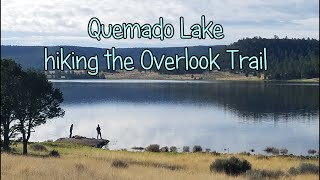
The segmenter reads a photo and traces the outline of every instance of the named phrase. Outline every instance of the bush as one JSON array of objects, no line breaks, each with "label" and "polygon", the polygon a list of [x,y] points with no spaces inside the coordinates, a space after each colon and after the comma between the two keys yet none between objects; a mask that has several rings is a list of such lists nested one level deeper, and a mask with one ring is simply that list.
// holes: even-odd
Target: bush
[{"label": "bush", "polygon": [[159,150],[162,152],[168,152],[169,150],[170,149],[166,146],[163,147]]},{"label": "bush", "polygon": [[32,150],[37,151],[48,151],[46,147],[43,145],[38,143],[36,144],[31,144],[30,147]]},{"label": "bush", "polygon": [[160,148],[159,150],[160,146],[157,144],[153,144],[149,145],[146,149],[146,151],[153,152],[160,152]]},{"label": "bush", "polygon": [[279,155],[280,152],[279,149],[278,149],[274,147],[267,147],[264,151],[267,153],[272,153],[274,155]]},{"label": "bush", "polygon": [[202,147],[198,145],[195,145],[193,148],[193,152],[202,152]]},{"label": "bush", "polygon": [[298,168],[292,167],[288,170],[288,173],[291,175],[296,175],[300,174],[300,172]]},{"label": "bush", "polygon": [[254,180],[271,179],[277,179],[285,175],[285,173],[279,170],[278,171],[266,170],[251,170],[246,172],[246,177],[247,175],[248,179]]},{"label": "bush", "polygon": [[231,175],[236,176],[247,171],[251,169],[251,164],[246,160],[241,160],[235,157],[231,157],[227,159],[216,159],[210,166],[210,171],[213,172],[223,172],[227,174],[227,175]]},{"label": "bush", "polygon": [[175,146],[171,146],[170,148],[170,152],[177,152],[177,148]]},{"label": "bush", "polygon": [[292,175],[305,174],[319,174],[319,166],[309,163],[302,163],[297,167],[291,167],[288,172],[290,172],[288,173]]},{"label": "bush", "polygon": [[313,149],[309,149],[308,152],[308,154],[313,155],[317,153],[317,151]]},{"label": "bush", "polygon": [[60,155],[58,151],[54,150],[53,150],[49,152],[49,155],[53,157],[60,157]]},{"label": "bush", "polygon": [[206,147],[205,152],[210,153],[211,149],[209,148],[207,148]]},{"label": "bush", "polygon": [[130,149],[141,151],[145,149],[146,148],[140,147],[133,147]]},{"label": "bush", "polygon": [[188,146],[183,146],[183,152],[190,152],[190,147]]},{"label": "bush", "polygon": [[238,153],[241,155],[250,156],[251,155],[250,152],[243,151],[243,152]]},{"label": "bush", "polygon": [[211,155],[218,156],[222,154],[216,151],[213,151],[209,153],[213,154]]},{"label": "bush", "polygon": [[121,160],[114,160],[111,165],[114,167],[119,168],[127,168],[128,166],[129,165],[125,162]]},{"label": "bush", "polygon": [[300,172],[304,174],[308,173],[313,174],[319,174],[319,166],[309,163],[301,163],[299,166]]},{"label": "bush", "polygon": [[286,155],[288,153],[288,149],[284,148],[285,149],[280,149],[280,153],[283,155]]}]

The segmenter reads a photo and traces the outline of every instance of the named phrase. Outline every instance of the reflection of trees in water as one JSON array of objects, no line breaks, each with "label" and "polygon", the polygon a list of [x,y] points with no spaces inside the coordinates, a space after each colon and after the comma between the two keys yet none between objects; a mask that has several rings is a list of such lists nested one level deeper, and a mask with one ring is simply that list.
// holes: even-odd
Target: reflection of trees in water
[{"label": "reflection of trees in water", "polygon": [[268,83],[230,83],[218,85],[216,88],[212,88],[210,93],[212,94],[216,101],[232,110],[236,111],[242,116],[246,117],[261,118],[264,116],[272,116],[276,120],[280,118],[282,119],[289,116],[302,115],[314,115],[318,113],[319,101],[319,97],[318,86],[312,86],[276,85]]},{"label": "reflection of trees in water", "polygon": [[198,104],[215,105],[231,111],[235,112],[240,116],[253,118],[258,120],[267,116],[275,120],[280,119],[284,120],[293,116],[302,116],[307,120],[319,114],[319,86],[315,85],[300,85],[286,84],[264,83],[242,82],[226,82],[222,83],[217,83],[128,83],[55,83],[56,87],[60,87],[64,93],[65,103],[111,102],[109,101],[120,102],[145,103],[161,103]]}]

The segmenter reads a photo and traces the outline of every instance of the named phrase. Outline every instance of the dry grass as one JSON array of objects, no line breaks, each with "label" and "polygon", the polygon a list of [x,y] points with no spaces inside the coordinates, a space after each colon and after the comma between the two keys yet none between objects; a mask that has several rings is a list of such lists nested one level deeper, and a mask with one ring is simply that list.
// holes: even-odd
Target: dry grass
[{"label": "dry grass", "polygon": [[[81,146],[76,146],[63,144],[47,143],[46,146],[48,150],[57,149],[62,156],[59,158],[36,156],[38,152],[29,152],[34,156],[25,156],[1,153],[1,179],[9,180],[14,179],[68,179],[72,180],[79,179],[147,179],[159,180],[166,179],[184,179],[188,180],[199,179],[240,179],[245,179],[245,176],[231,177],[224,174],[214,173],[210,173],[209,166],[214,159],[224,157],[230,157],[231,155],[214,156],[207,153],[159,153],[139,152],[111,151]],[[259,159],[254,156],[235,155],[238,157],[249,161],[254,169],[280,170],[287,172],[290,167],[297,166],[302,162],[317,164],[319,159],[307,160],[302,160],[296,157],[271,157],[268,159]],[[318,175],[298,175],[300,176],[285,177],[282,179],[293,179],[300,180],[318,179]],[[120,160],[128,164],[128,168],[116,168],[111,165],[114,160]],[[18,146],[17,151],[21,151]]]}]

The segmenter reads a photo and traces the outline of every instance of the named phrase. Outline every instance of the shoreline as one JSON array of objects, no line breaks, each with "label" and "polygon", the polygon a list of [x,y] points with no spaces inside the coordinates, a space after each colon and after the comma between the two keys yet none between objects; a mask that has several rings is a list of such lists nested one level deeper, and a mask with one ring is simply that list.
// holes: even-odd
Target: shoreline
[{"label": "shoreline", "polygon": [[62,78],[52,78],[48,77],[51,81],[66,80],[97,80],[101,81],[105,80],[109,81],[113,80],[125,80],[129,81],[142,80],[165,81],[175,81],[198,82],[221,82],[225,81],[244,82],[283,82],[306,83],[320,83],[320,78],[301,79],[281,80],[274,80],[264,79],[264,74],[259,74],[253,75],[251,74],[247,75],[240,73],[234,73],[217,71],[194,74],[161,74],[157,72],[141,71],[136,70],[130,71],[121,70],[116,72],[100,72],[99,75],[100,78],[85,78],[88,76],[85,76],[86,72],[84,71],[80,71],[76,72],[77,76],[74,78],[70,78],[70,79],[66,77]]},{"label": "shoreline", "polygon": [[48,79],[49,81],[54,82],[86,82],[84,81],[91,82],[116,82],[114,83],[121,82],[128,82],[137,83],[142,82],[140,83],[146,82],[144,83],[153,82],[168,82],[177,83],[181,82],[190,83],[204,83],[225,82],[251,82],[272,83],[277,83],[275,82],[282,83],[301,83],[301,84],[305,83],[318,84],[318,86],[320,82],[318,78],[307,79],[303,79],[283,80],[249,80],[241,79],[237,80],[233,79],[225,79],[207,80],[201,79],[203,80],[197,80],[177,79],[131,79],[125,78],[121,79],[115,78],[113,79]]},{"label": "shoreline", "polygon": [[106,72],[102,73],[101,76],[108,80],[121,79],[131,79],[154,80],[188,80],[192,81],[196,80],[201,81],[234,81],[247,82],[245,81],[252,82],[308,82],[312,82],[319,83],[320,78],[302,79],[280,80],[272,80],[264,79],[264,74],[258,74],[254,75],[250,74],[246,76],[245,74],[241,73],[234,73],[219,71],[215,71],[202,73],[190,74],[182,74],[178,75],[174,74],[161,74],[157,72],[140,72],[136,70],[132,71],[125,71],[123,70],[116,73],[112,73]]},{"label": "shoreline", "polygon": [[[140,146],[127,147],[109,148],[108,146],[110,141],[106,139],[100,139],[83,137],[78,135],[76,135],[83,138],[69,138],[67,137],[63,138],[59,138],[54,141],[50,140],[42,141],[30,141],[29,144],[61,144],[71,146],[91,147],[104,150],[111,151],[117,151],[138,152],[150,152],[147,150],[148,146],[144,147]],[[229,152],[229,148],[224,150],[220,151],[213,150],[204,146],[198,145],[192,146],[186,146],[190,148],[190,153],[192,153],[192,147],[199,146],[203,149],[201,153],[228,154],[235,154],[254,155],[275,156],[275,157],[279,156],[284,157],[306,157],[319,158],[319,152],[316,152],[316,154],[308,154],[308,150],[314,149],[306,148],[305,153],[298,154],[292,153],[286,148],[279,148],[272,146],[267,145],[260,149],[253,149],[233,151]],[[183,147],[175,146],[171,146],[171,147],[175,147],[176,151],[175,153],[187,153],[183,151]],[[159,146],[159,152],[166,153],[161,151],[161,147],[170,147],[170,146],[163,146],[159,144],[155,144]],[[284,149],[288,151],[285,155],[280,152]],[[106,143],[99,146],[101,142],[105,142]],[[154,143],[149,145],[155,145]],[[269,148],[270,150],[265,150]]]}]

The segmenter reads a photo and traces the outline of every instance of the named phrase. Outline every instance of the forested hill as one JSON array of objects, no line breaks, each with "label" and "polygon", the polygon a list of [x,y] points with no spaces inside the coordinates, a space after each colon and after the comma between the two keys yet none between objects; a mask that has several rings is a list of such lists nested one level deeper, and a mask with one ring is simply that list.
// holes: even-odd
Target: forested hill
[{"label": "forested hill", "polygon": [[[1,59],[9,58],[14,60],[20,64],[24,68],[29,68],[44,69],[44,46],[1,46]],[[69,53],[73,51],[78,55],[83,55],[87,58],[94,55],[98,55],[99,59],[99,64],[105,64],[105,57],[102,56],[107,52],[105,48],[86,47],[72,46],[48,46],[49,53],[54,55],[56,51],[60,51],[60,47],[63,47],[65,54]],[[145,48],[116,48],[116,54],[123,57],[127,56],[131,56],[134,60],[135,66],[138,67],[141,53]],[[162,54],[170,55],[174,56],[176,54],[183,55],[184,51],[184,47],[166,47],[164,48],[149,48],[156,57],[160,58]],[[199,56],[208,54],[208,48],[211,47],[214,52],[225,46],[217,45],[215,46],[195,46],[189,47],[189,52],[194,55]]]},{"label": "forested hill", "polygon": [[[232,44],[225,46],[199,46],[189,47],[189,55],[195,55],[199,57],[203,55],[208,55],[208,48],[212,47],[214,54],[218,52],[221,54],[218,61],[219,64],[224,71],[229,71],[234,73],[239,72],[250,74],[264,74],[270,79],[288,79],[311,78],[319,77],[319,41],[314,39],[281,39],[277,38],[271,39],[257,38],[248,38],[240,40]],[[20,64],[24,68],[28,68],[32,67],[38,69],[43,70],[44,66],[44,46],[1,46],[1,59],[8,58],[13,59]],[[241,54],[248,56],[259,56],[259,52],[264,48],[268,49],[267,50],[268,71],[257,71],[248,69],[248,65],[244,62],[244,69],[240,70],[236,62],[235,70],[230,71],[230,53],[225,52],[226,49],[239,49]],[[66,53],[73,51],[78,55],[83,55],[89,57],[98,54],[99,56],[99,64],[105,64],[105,59],[102,55],[106,52],[104,48],[83,47],[71,46],[63,46]],[[136,68],[140,66],[139,61],[141,53],[145,48],[116,48],[116,54],[123,56],[121,57],[129,56],[133,57]],[[184,47],[168,47],[166,48],[149,48],[158,59],[162,54],[166,54],[167,56],[184,55]],[[172,73],[176,74],[195,73],[200,73],[205,71],[184,71],[182,68],[177,71],[167,71],[161,70],[161,73]],[[60,50],[60,46],[48,47],[50,55]],[[100,70],[105,70],[101,68]]]},{"label": "forested hill", "polygon": [[[248,38],[240,40],[220,50],[222,57],[223,61],[221,61],[222,67],[226,69],[230,69],[231,63],[230,58],[230,54],[224,53],[225,49],[239,49],[241,54],[251,56],[253,55],[258,56],[260,51],[262,51],[265,47],[267,50],[267,55],[268,69],[266,72],[262,71],[259,73],[263,73],[267,75],[269,79],[289,79],[312,78],[319,77],[319,41],[314,39],[281,39],[277,38],[271,39],[265,39],[257,37],[255,38]],[[253,70],[250,70],[244,66],[244,69],[239,71],[246,73],[258,73]],[[239,67],[234,68],[239,70]]]}]

